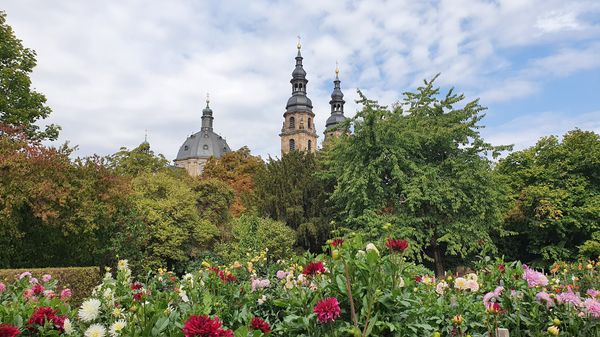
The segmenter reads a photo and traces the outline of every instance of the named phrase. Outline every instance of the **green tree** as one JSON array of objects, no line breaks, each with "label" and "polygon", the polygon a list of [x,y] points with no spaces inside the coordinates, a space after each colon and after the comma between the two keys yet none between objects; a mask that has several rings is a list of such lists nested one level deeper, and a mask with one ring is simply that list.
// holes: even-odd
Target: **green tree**
[{"label": "green tree", "polygon": [[326,212],[325,203],[327,196],[319,174],[320,166],[314,154],[297,151],[292,151],[283,155],[281,159],[269,159],[264,170],[259,171],[255,179],[256,187],[255,192],[256,198],[255,202],[259,215],[269,217],[275,220],[282,221],[292,228],[297,231],[299,242],[303,247],[317,252],[329,235],[329,223]]},{"label": "green tree", "polygon": [[218,233],[217,227],[207,220],[201,218],[197,208],[197,197],[187,181],[178,178],[164,172],[144,173],[133,179],[134,199],[135,204],[143,219],[145,227],[145,248],[146,264],[149,268],[164,267],[182,271],[190,260],[201,255],[210,248],[213,239]]},{"label": "green tree", "polygon": [[47,125],[42,132],[36,122],[49,116],[52,110],[46,104],[46,96],[32,89],[30,75],[36,64],[36,52],[24,47],[21,40],[17,39],[12,28],[6,23],[6,13],[0,10],[0,123],[23,127],[29,137],[54,140],[58,137],[59,127],[53,124]]},{"label": "green tree", "polygon": [[590,131],[574,130],[563,135],[562,143],[556,136],[542,137],[535,146],[511,154],[499,162],[497,169],[500,174],[504,175],[512,190],[512,206],[506,217],[507,229],[516,233],[502,242],[504,253],[511,258],[544,265],[556,260],[565,260],[577,258],[578,247],[590,240],[583,248],[584,256],[594,251],[594,237],[600,237],[600,135]]},{"label": "green tree", "polygon": [[234,192],[226,183],[217,179],[199,179],[187,178],[190,182],[189,185],[195,196],[197,211],[201,218],[217,226],[220,230],[222,237],[228,237],[230,230],[228,224],[230,220],[230,214],[229,209],[234,198]]},{"label": "green tree", "polygon": [[355,132],[352,136],[341,138],[330,150],[328,165],[338,179],[331,199],[338,207],[339,219],[353,229],[364,229],[365,218],[372,223],[393,222],[393,234],[410,238],[416,248],[423,248],[425,259],[433,259],[437,275],[444,273],[444,260],[451,256],[462,257],[495,249],[490,234],[501,225],[502,186],[493,173],[488,155],[495,156],[509,147],[494,147],[484,141],[478,131],[483,109],[477,100],[464,103],[464,95],[454,94],[452,90],[440,98],[440,89],[433,86],[435,78],[413,92],[405,92],[403,101],[390,109],[365,98],[360,92],[363,109],[348,122]]},{"label": "green tree", "polygon": [[[7,267],[78,266],[85,265],[106,265],[115,259],[115,252],[126,258],[131,257],[116,245],[117,239],[124,233],[128,235],[135,234],[130,225],[138,223],[136,214],[130,211],[132,207],[129,197],[131,192],[128,180],[115,175],[103,165],[101,158],[77,159],[74,163],[68,158],[72,150],[64,146],[60,148],[46,147],[38,140],[30,140],[23,131],[4,125],[0,131],[0,266]],[[127,246],[132,247],[136,240],[130,240]]]},{"label": "green tree", "polygon": [[118,152],[108,157],[108,165],[118,174],[134,177],[147,172],[157,172],[168,168],[169,162],[162,154],[156,155],[154,153],[150,148],[150,144],[145,141],[131,151],[122,146]]}]

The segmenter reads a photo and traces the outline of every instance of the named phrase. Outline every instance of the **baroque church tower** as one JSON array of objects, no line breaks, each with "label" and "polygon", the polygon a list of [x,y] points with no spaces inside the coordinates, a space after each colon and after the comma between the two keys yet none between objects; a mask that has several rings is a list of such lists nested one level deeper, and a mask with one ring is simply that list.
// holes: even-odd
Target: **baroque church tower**
[{"label": "baroque church tower", "polygon": [[339,68],[336,63],[336,68],[335,72],[336,76],[334,82],[334,88],[332,93],[330,102],[331,110],[331,116],[327,119],[324,133],[325,135],[325,141],[331,137],[338,137],[343,134],[347,132],[347,130],[338,127],[338,125],[346,120],[346,118],[344,115],[344,107],[345,101],[343,98],[344,96],[341,90],[340,84],[339,73]]},{"label": "baroque church tower", "polygon": [[292,95],[287,102],[283,125],[280,135],[281,141],[281,147],[282,155],[294,150],[302,151],[316,152],[317,142],[318,135],[317,135],[314,124],[314,114],[312,110],[313,106],[311,101],[307,96],[306,86],[308,81],[306,78],[306,72],[303,68],[300,41],[297,45],[298,52],[296,58],[296,66],[292,73],[292,77],[291,81],[292,87]]}]

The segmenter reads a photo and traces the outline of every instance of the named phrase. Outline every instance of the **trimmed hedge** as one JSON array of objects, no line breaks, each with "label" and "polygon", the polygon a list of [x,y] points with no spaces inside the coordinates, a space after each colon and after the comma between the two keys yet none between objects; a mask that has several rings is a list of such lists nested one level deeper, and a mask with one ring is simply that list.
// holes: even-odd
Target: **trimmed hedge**
[{"label": "trimmed hedge", "polygon": [[56,280],[58,280],[58,289],[70,288],[72,292],[72,304],[77,305],[82,302],[85,298],[89,297],[94,287],[100,284],[102,278],[99,267],[59,267],[55,268],[35,268],[13,269],[0,269],[0,281],[7,283],[13,282],[20,273],[28,271],[31,272],[32,276],[40,279],[45,274],[49,274]]}]

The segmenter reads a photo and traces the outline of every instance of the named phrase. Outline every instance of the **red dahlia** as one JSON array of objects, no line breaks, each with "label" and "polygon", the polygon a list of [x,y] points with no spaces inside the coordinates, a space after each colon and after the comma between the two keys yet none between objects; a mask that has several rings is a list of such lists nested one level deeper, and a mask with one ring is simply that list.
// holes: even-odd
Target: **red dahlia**
[{"label": "red dahlia", "polygon": [[325,271],[324,265],[323,262],[319,261],[314,261],[316,262],[311,262],[307,265],[304,267],[303,272],[304,275],[313,275],[313,276],[317,274],[324,273]]},{"label": "red dahlia", "polygon": [[336,247],[341,246],[344,242],[345,241],[341,238],[337,238],[333,240],[332,239],[331,245],[332,247]]},{"label": "red dahlia", "polygon": [[131,290],[138,290],[143,289],[143,285],[138,282],[136,282],[131,284]]},{"label": "red dahlia", "polygon": [[252,329],[259,330],[263,332],[264,333],[270,333],[271,331],[270,325],[265,321],[262,319],[258,317],[254,317],[251,322],[251,325]]},{"label": "red dahlia", "polygon": [[50,307],[38,307],[34,312],[30,318],[27,323],[29,329],[33,330],[35,325],[44,326],[48,322],[52,322],[57,331],[63,331],[64,321],[66,318],[66,316],[59,316],[55,314],[58,312]]},{"label": "red dahlia", "polygon": [[386,242],[386,247],[392,251],[401,252],[403,252],[408,248],[409,244],[407,240],[400,239],[396,239],[388,238]]},{"label": "red dahlia", "polygon": [[222,324],[217,316],[213,319],[206,315],[193,315],[188,318],[182,330],[185,336],[186,337],[233,337],[233,334],[231,330],[227,330],[222,328]]},{"label": "red dahlia", "polygon": [[20,329],[12,325],[6,324],[0,324],[0,337],[14,337],[20,334]]},{"label": "red dahlia", "polygon": [[314,309],[314,313],[317,313],[317,318],[320,323],[327,323],[335,321],[339,317],[341,313],[338,301],[335,297],[331,297],[322,300],[318,302]]},{"label": "red dahlia", "polygon": [[45,289],[42,285],[38,284],[35,284],[32,288],[34,294],[38,295],[43,293]]}]

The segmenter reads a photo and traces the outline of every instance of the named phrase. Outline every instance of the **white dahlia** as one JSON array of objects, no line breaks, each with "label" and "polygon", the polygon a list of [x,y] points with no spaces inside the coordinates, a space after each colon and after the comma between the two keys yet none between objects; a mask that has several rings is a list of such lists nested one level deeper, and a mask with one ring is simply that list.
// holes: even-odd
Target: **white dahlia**
[{"label": "white dahlia", "polygon": [[85,322],[89,322],[94,320],[99,317],[101,302],[97,299],[90,299],[83,302],[78,312],[78,316],[81,320]]},{"label": "white dahlia", "polygon": [[127,324],[125,320],[118,320],[112,324],[109,330],[109,332],[110,336],[115,337],[120,336],[120,335],[122,331],[126,326]]},{"label": "white dahlia", "polygon": [[85,331],[84,336],[87,337],[104,337],[106,334],[106,329],[100,324],[93,324]]}]

